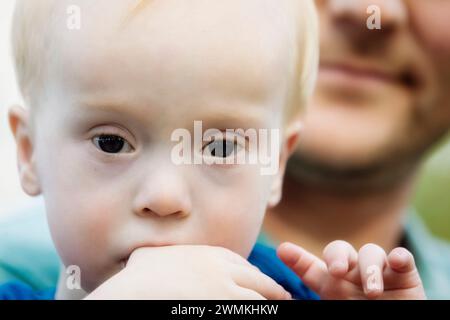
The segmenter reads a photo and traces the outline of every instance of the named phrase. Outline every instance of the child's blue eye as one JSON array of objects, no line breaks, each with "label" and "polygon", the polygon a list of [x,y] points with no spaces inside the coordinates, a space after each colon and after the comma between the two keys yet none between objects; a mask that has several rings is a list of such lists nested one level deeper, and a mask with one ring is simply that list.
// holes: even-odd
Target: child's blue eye
[{"label": "child's blue eye", "polygon": [[93,138],[93,142],[95,146],[103,152],[111,154],[131,152],[132,148],[128,142],[123,138],[119,136],[113,135],[100,135]]},{"label": "child's blue eye", "polygon": [[237,148],[237,144],[235,141],[225,140],[214,140],[206,145],[203,150],[204,154],[208,156],[216,157],[221,158],[226,158],[233,154],[236,150]]}]

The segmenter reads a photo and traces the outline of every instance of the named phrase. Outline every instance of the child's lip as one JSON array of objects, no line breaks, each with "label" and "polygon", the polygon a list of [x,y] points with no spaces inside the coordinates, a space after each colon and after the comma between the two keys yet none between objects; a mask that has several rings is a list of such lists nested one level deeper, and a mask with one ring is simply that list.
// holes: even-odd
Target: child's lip
[{"label": "child's lip", "polygon": [[128,262],[128,258],[124,259],[123,258],[120,262],[122,269],[125,268]]},{"label": "child's lip", "polygon": [[165,244],[159,243],[158,244],[152,243],[153,244],[145,243],[147,244],[138,245],[131,248],[126,256],[120,260],[120,265],[121,263],[122,268],[125,268],[132,253],[136,250],[140,248],[162,247],[167,246],[171,246],[175,244],[163,243]]}]

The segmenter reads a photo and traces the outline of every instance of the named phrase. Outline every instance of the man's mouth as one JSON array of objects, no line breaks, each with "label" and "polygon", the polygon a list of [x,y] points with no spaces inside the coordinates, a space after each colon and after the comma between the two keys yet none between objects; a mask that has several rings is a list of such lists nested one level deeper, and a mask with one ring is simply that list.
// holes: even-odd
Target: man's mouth
[{"label": "man's mouth", "polygon": [[417,74],[412,70],[394,71],[390,71],[384,68],[366,65],[360,65],[348,63],[334,63],[322,62],[320,66],[320,79],[324,81],[336,83],[336,85],[358,87],[369,84],[384,84],[399,85],[408,89],[416,89],[420,83],[420,79]]}]

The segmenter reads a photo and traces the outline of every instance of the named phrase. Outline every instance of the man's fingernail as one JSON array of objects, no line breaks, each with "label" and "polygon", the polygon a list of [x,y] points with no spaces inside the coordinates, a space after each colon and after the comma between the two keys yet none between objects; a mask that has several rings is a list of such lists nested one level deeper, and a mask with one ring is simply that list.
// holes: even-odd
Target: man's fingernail
[{"label": "man's fingernail", "polygon": [[382,290],[382,273],[380,268],[376,265],[372,265],[367,268],[366,273],[368,276],[366,285],[367,289],[367,292],[377,292],[381,290]]}]

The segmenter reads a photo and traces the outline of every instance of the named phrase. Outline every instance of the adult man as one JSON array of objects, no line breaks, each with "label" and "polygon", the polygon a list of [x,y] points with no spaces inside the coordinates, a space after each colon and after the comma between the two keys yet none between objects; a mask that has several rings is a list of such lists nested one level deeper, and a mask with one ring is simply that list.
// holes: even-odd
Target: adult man
[{"label": "adult man", "polygon": [[[324,245],[334,239],[344,239],[358,249],[363,243],[374,242],[387,251],[399,245],[407,246],[414,254],[429,298],[450,298],[450,249],[430,237],[415,216],[408,209],[416,174],[425,154],[448,130],[450,126],[450,8],[450,2],[434,0],[317,0],[321,23],[321,65],[316,95],[305,119],[305,125],[299,148],[289,165],[282,203],[268,215],[265,223],[266,241],[273,242],[292,241],[319,255]],[[381,30],[367,28],[368,8],[373,5],[378,6],[381,17]]]}]

